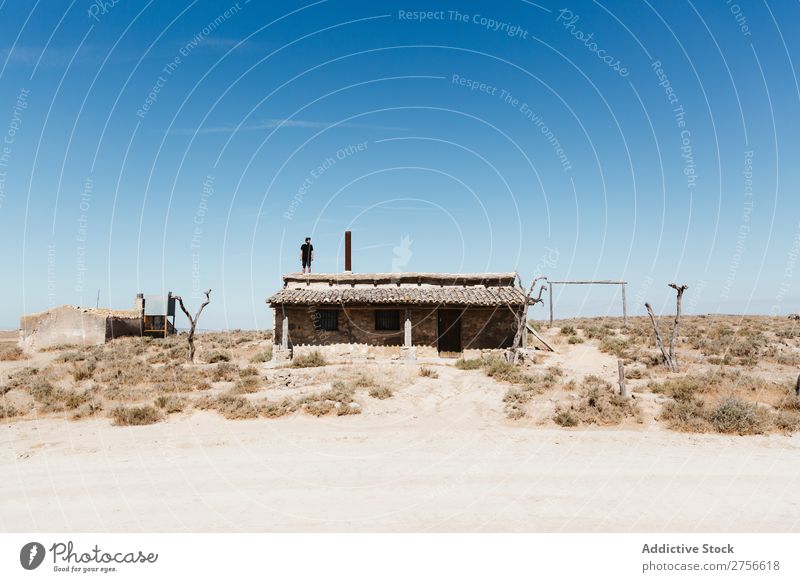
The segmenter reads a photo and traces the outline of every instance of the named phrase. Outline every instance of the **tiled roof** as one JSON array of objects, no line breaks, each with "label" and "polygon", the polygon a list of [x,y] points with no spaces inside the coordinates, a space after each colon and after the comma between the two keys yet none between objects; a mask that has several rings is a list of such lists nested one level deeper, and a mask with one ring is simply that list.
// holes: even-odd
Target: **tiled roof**
[{"label": "tiled roof", "polygon": [[389,273],[357,273],[346,272],[329,274],[320,273],[306,274],[299,273],[283,275],[284,286],[294,283],[303,284],[319,284],[340,285],[363,284],[392,285],[401,284],[465,285],[513,286],[516,281],[516,273],[512,272],[496,273],[439,273],[417,272]]},{"label": "tiled roof", "polygon": [[326,286],[312,285],[299,287],[286,287],[266,300],[270,305],[291,304],[311,305],[316,304],[366,304],[447,305],[480,306],[525,305],[525,295],[517,286],[452,285],[438,287],[432,286],[398,286],[352,287],[348,285]]}]

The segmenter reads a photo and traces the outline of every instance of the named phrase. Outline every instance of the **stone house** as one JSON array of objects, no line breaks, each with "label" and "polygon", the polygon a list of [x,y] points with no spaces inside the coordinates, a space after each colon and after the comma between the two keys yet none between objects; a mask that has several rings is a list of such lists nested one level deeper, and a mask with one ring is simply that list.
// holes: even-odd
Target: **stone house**
[{"label": "stone house", "polygon": [[509,348],[512,344],[517,324],[517,316],[526,310],[526,293],[517,285],[515,273],[444,274],[426,273],[355,274],[346,272],[339,274],[296,274],[283,276],[284,287],[266,300],[275,313],[275,351],[278,358],[327,345],[342,355],[392,355],[412,357],[420,353],[429,356]]}]

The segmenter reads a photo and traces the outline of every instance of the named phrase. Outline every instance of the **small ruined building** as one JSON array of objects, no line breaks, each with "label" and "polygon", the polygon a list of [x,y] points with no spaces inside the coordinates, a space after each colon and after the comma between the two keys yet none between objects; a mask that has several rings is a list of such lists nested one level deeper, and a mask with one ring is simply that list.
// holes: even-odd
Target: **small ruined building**
[{"label": "small ruined building", "polygon": [[165,337],[176,332],[175,325],[175,299],[170,292],[167,296],[153,295],[144,296],[141,292],[136,298],[134,308],[130,310],[117,310],[98,308],[87,308],[67,305],[56,307],[40,313],[24,315],[20,320],[20,343],[22,347],[30,349],[44,349],[60,345],[100,345],[112,339],[127,336],[140,336]]},{"label": "small ruined building", "polygon": [[408,357],[459,354],[474,350],[480,351],[502,349],[512,346],[519,316],[526,312],[526,294],[516,282],[516,273],[443,274],[427,273],[355,274],[348,272],[340,274],[283,275],[283,288],[266,300],[275,313],[275,353],[277,358],[285,358],[326,345],[326,356],[387,356]]}]

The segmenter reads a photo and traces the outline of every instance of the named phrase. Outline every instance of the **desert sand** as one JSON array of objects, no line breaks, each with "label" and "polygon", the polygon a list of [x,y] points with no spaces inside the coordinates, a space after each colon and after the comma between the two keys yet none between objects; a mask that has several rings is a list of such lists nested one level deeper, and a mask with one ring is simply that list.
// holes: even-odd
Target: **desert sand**
[{"label": "desert sand", "polygon": [[[56,416],[29,417],[0,423],[0,530],[8,532],[39,531],[392,531],[585,532],[602,531],[779,532],[800,531],[800,434],[748,435],[690,434],[668,430],[656,420],[660,396],[638,388],[646,381],[632,381],[634,395],[643,410],[642,419],[613,427],[558,428],[549,420],[559,393],[546,394],[533,403],[529,417],[517,422],[506,417],[502,398],[508,387],[476,370],[460,370],[445,360],[428,362],[439,378],[420,378],[420,362],[370,362],[357,367],[401,385],[390,399],[360,398],[362,414],[317,417],[297,412],[280,418],[227,419],[212,411],[191,410],[169,415],[164,421],[144,426],[114,426],[106,416],[94,416],[76,421]],[[570,345],[561,340],[558,353],[543,355],[537,366],[559,366],[570,376],[595,373],[611,382],[616,378],[616,358],[598,350],[592,342]],[[263,393],[274,398],[297,389],[283,384],[284,375],[291,372],[298,383],[320,381],[354,366],[327,366],[313,370],[284,370],[269,362],[258,365],[262,374],[284,374]],[[35,355],[40,361],[54,358],[53,351]],[[30,362],[2,362],[7,370]]]}]

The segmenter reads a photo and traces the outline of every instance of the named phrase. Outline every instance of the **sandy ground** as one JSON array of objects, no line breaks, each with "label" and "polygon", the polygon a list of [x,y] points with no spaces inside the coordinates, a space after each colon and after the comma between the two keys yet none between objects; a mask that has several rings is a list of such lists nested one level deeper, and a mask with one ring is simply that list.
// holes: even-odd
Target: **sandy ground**
[{"label": "sandy ground", "polygon": [[[449,361],[431,362],[440,378],[419,378],[417,364],[372,362],[372,373],[385,373],[401,386],[389,400],[362,397],[362,415],[318,418],[301,413],[278,419],[226,420],[214,412],[184,412],[150,426],[115,427],[104,417],[73,422],[55,417],[0,423],[0,531],[558,531],[581,532],[601,531],[800,532],[800,434],[740,437],[675,433],[655,422],[657,396],[631,385],[645,413],[643,422],[610,428],[557,429],[550,420],[556,396],[537,402],[529,419],[513,422],[504,417],[502,397],[508,386],[492,381],[481,372],[456,370]],[[574,377],[592,373],[614,382],[617,360],[587,343],[561,347],[559,354],[543,356],[542,367],[555,364]],[[278,399],[292,388],[272,388],[266,396]],[[41,352],[35,359],[40,365],[55,355]],[[3,369],[33,362],[3,362]],[[318,374],[335,374],[337,370],[324,368]],[[296,371],[300,378],[313,371]]]},{"label": "sandy ground", "polygon": [[407,395],[403,403],[383,401],[356,417],[315,418],[303,415],[274,420],[227,421],[213,413],[182,414],[165,423],[141,427],[112,427],[106,418],[72,423],[53,419],[4,424],[0,452],[0,528],[4,531],[749,531],[800,532],[800,436],[738,437],[675,434],[652,426],[634,430],[567,430],[516,424],[506,421],[474,390]]}]

